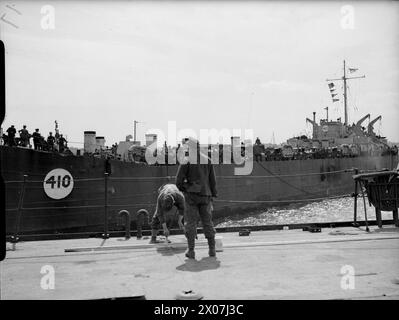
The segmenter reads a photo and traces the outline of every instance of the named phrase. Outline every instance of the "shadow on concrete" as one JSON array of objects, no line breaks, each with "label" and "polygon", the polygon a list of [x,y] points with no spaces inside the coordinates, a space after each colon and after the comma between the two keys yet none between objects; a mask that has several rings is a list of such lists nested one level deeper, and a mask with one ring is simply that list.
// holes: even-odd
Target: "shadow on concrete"
[{"label": "shadow on concrete", "polygon": [[177,267],[175,268],[180,271],[199,272],[208,270],[212,270],[216,269],[220,267],[220,261],[215,257],[205,257],[200,260],[187,259],[185,263]]},{"label": "shadow on concrete", "polygon": [[374,230],[373,232],[376,233],[399,233],[399,228],[397,227],[382,227],[384,228],[379,228]]},{"label": "shadow on concrete", "polygon": [[356,229],[350,230],[343,230],[339,229],[333,230],[328,233],[330,235],[336,235],[340,236],[345,235],[358,235],[362,234],[367,233],[367,231],[360,228]]}]

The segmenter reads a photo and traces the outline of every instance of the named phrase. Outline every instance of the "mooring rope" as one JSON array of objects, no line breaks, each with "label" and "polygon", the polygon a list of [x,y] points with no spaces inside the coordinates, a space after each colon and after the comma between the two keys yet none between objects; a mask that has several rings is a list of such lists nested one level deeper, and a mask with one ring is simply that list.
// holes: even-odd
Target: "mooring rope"
[{"label": "mooring rope", "polygon": [[343,195],[326,197],[315,198],[301,199],[297,199],[277,200],[233,200],[215,199],[212,201],[218,202],[239,203],[284,203],[289,202],[293,203],[298,202],[307,202],[324,200],[335,199],[340,198],[351,197],[351,194],[347,194]]},{"label": "mooring rope", "polygon": [[[307,176],[312,175],[324,175],[342,173],[346,173],[354,171],[353,168],[331,171],[317,172],[283,175],[274,174],[269,170],[260,164],[263,169],[272,175],[265,175],[261,176],[257,175],[246,175],[244,176],[240,175],[222,176],[217,176],[217,178],[224,179],[237,179],[248,178],[252,179],[267,178],[293,177]],[[110,176],[108,181],[126,181],[149,180],[156,180],[173,179],[177,176],[164,176],[156,177],[152,176],[140,177],[114,177]],[[105,178],[101,177],[99,178],[74,178],[75,183],[76,182],[102,181]],[[23,180],[9,180],[4,182],[5,184],[14,183],[23,183]],[[43,180],[28,180],[25,182],[34,183],[43,183]],[[367,170],[362,170],[363,173]]]}]

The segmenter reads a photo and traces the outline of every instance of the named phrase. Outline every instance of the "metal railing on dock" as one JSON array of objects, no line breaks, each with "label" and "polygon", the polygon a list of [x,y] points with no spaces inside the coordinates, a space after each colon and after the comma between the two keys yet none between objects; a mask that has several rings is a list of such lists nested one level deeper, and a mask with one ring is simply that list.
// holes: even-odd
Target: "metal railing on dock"
[{"label": "metal railing on dock", "polygon": [[[377,172],[358,174],[354,175],[353,178],[355,182],[355,191],[354,196],[355,200],[354,211],[354,223],[357,223],[357,204],[358,189],[360,188],[361,195],[364,203],[364,207],[366,207],[366,199],[365,201],[366,193],[370,205],[374,206],[376,213],[377,226],[382,227],[381,211],[393,211],[393,221],[396,227],[399,227],[398,211],[399,205],[399,171],[381,171]],[[367,229],[367,212],[365,209],[365,219]]]}]

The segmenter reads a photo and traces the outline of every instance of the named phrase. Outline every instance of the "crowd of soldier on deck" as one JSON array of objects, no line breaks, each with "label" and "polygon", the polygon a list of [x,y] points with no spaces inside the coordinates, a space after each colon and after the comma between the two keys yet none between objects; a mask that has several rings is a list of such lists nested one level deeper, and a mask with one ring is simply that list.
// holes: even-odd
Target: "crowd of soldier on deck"
[{"label": "crowd of soldier on deck", "polygon": [[2,136],[3,141],[4,145],[7,145],[11,147],[18,147],[32,148],[35,150],[39,150],[53,152],[58,152],[63,153],[68,151],[67,140],[63,136],[63,135],[56,132],[55,136],[51,131],[46,138],[40,134],[39,129],[35,129],[34,133],[29,133],[26,125],[23,125],[22,129],[18,130],[19,138],[17,135],[17,130],[14,125],[11,125]]}]

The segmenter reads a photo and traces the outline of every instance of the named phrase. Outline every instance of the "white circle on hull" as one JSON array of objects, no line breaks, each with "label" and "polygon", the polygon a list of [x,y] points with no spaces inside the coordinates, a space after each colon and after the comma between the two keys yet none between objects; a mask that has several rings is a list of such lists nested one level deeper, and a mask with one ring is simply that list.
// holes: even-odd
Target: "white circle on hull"
[{"label": "white circle on hull", "polygon": [[67,197],[71,192],[73,188],[74,184],[73,178],[71,174],[65,169],[58,168],[50,171],[46,176],[43,182],[44,191],[50,198],[58,200]]}]

